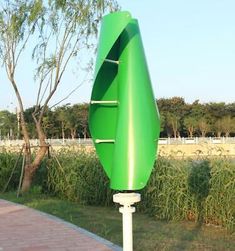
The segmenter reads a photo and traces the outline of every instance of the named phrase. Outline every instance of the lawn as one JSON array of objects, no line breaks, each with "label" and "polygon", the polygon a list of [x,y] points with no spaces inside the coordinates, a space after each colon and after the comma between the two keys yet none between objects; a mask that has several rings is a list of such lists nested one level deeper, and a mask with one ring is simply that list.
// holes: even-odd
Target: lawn
[{"label": "lawn", "polygon": [[[133,228],[134,234],[134,251],[155,250],[175,250],[173,251],[191,250],[195,251],[200,250],[204,251],[208,250],[218,251],[231,250],[231,251],[235,250],[235,233],[231,234],[224,229],[223,228],[210,225],[199,225],[193,222],[174,222],[158,221],[152,217],[138,212],[134,214]],[[122,245],[121,215],[118,211],[118,207],[104,207],[86,206],[33,192],[17,199],[14,193],[0,194],[0,198],[16,202],[56,216],[90,231],[109,240],[115,244]]]}]

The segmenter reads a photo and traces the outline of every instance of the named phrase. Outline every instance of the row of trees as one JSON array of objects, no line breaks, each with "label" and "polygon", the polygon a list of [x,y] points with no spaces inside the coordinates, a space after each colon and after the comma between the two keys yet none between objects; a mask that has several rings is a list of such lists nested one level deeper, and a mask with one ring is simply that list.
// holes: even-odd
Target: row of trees
[{"label": "row of trees", "polygon": [[[43,118],[42,123],[42,127],[45,132],[46,138],[70,138],[74,139],[79,137],[80,138],[84,138],[89,137],[88,120],[88,104],[77,104],[72,106],[64,105],[66,106],[61,106],[53,110],[47,109]],[[22,139],[23,135],[20,134],[19,123],[19,116],[6,110],[2,110],[4,111],[0,111],[0,139]],[[25,110],[24,115],[27,128],[30,138],[34,139],[37,138],[37,132],[34,123],[32,115],[35,108],[36,107],[32,107]]]},{"label": "row of trees", "polygon": [[[191,104],[186,103],[182,97],[174,97],[168,99],[162,98],[157,101],[161,117],[161,137],[174,137],[213,136],[217,137],[226,136],[226,137],[235,135],[235,103],[228,104],[222,103],[208,103],[202,104],[197,100]],[[47,109],[42,124],[44,130],[48,138],[84,138],[89,137],[88,118],[88,114],[89,104],[76,104],[72,106],[65,105],[54,109],[53,110]],[[11,113],[8,111],[0,111],[0,129],[2,138],[18,138],[19,134],[18,123],[16,114]],[[34,126],[34,122],[31,114],[35,108],[33,107],[25,110],[25,118],[31,138],[37,138],[37,133]]]},{"label": "row of trees", "polygon": [[235,103],[226,104],[225,102],[217,103],[213,102],[209,103],[200,103],[198,99],[191,104],[186,103],[184,99],[180,97],[172,97],[174,98],[166,99],[162,98],[157,101],[159,109],[161,116],[161,137],[177,137],[181,136],[185,137],[202,136],[202,137],[209,136],[213,136],[217,137],[226,136],[226,137],[235,135]]}]

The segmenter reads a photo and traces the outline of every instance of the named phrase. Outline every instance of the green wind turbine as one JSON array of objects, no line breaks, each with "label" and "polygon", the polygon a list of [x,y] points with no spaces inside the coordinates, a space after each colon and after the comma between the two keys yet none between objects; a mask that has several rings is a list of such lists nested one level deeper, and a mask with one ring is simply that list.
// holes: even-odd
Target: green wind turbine
[{"label": "green wind turbine", "polygon": [[129,12],[116,12],[103,17],[101,29],[94,78],[94,84],[91,97],[89,117],[89,122],[90,130],[97,153],[103,167],[110,180],[110,185],[112,189],[121,190],[138,190],[143,188],[146,184],[148,180],[156,158],[158,138],[159,138],[160,124],[159,114],[154,97],[140,33],[137,19],[132,18]]},{"label": "green wind turbine", "polygon": [[[89,124],[90,130],[97,153],[103,167],[110,180],[110,185],[112,189],[126,191],[138,190],[143,188],[146,184],[148,180],[156,158],[158,138],[159,138],[160,124],[159,114],[154,97],[138,24],[137,20],[132,18],[129,12],[115,12],[104,17],[102,21],[95,72],[94,84],[91,97],[89,116]],[[123,251],[133,251],[132,214],[136,208],[130,206],[141,200],[139,193],[118,193],[113,196],[113,201],[122,205],[118,210],[122,213],[123,221]]]}]

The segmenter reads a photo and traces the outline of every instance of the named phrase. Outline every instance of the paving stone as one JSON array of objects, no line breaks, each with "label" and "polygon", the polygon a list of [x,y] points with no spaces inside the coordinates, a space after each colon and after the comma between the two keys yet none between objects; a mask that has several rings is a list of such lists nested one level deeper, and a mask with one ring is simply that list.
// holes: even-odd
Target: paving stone
[{"label": "paving stone", "polygon": [[76,251],[74,250],[82,251],[117,251],[122,249],[108,241],[101,238],[85,230],[57,218],[30,208],[0,199],[0,251]]}]

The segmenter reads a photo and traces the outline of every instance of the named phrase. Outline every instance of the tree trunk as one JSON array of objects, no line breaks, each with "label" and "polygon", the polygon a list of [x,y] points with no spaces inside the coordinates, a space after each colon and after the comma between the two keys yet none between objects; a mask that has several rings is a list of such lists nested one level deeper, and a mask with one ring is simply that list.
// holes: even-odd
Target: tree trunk
[{"label": "tree trunk", "polygon": [[201,131],[201,136],[204,137],[206,136],[206,132],[205,131]]},{"label": "tree trunk", "polygon": [[61,126],[62,134],[62,138],[64,141],[65,138],[64,125],[63,121]]},{"label": "tree trunk", "polygon": [[[45,104],[44,108],[40,114],[38,121],[34,115],[33,116],[36,127],[37,132],[39,139],[40,144],[40,148],[36,154],[36,158],[32,161],[32,159],[30,141],[29,133],[26,124],[24,116],[24,109],[22,100],[16,83],[14,77],[15,71],[15,67],[14,63],[17,63],[17,59],[16,62],[15,62],[11,60],[7,60],[8,62],[7,67],[7,71],[8,77],[11,82],[13,88],[15,92],[19,107],[19,119],[25,144],[24,145],[24,154],[25,160],[24,175],[22,183],[21,192],[25,192],[28,191],[32,183],[33,177],[47,151],[48,147],[45,140],[46,138],[41,125],[43,115],[45,111],[45,108],[47,104],[48,103]],[[50,98],[53,94],[53,92],[52,91],[50,95],[47,102],[48,102]],[[12,52],[14,56],[15,54],[14,50],[8,52],[10,53]]]},{"label": "tree trunk", "polygon": [[[24,116],[24,109],[21,97],[16,83],[14,77],[14,71],[10,66],[9,69],[8,75],[13,87],[18,101],[19,107],[19,121],[21,128],[23,136],[24,142],[25,142],[24,147],[24,153],[25,161],[24,174],[23,183],[25,188],[24,189],[25,192],[27,190],[26,187],[29,187],[31,183],[29,183],[29,180],[32,180],[32,178],[27,178],[31,175],[29,175],[31,168],[30,169],[31,160],[31,156],[30,139]],[[21,191],[23,191],[22,186],[21,189]]]},{"label": "tree trunk", "polygon": [[72,139],[74,140],[76,137],[76,129],[70,129]]},{"label": "tree trunk", "polygon": [[28,165],[24,167],[24,176],[22,184],[21,191],[23,193],[27,192],[30,188],[32,183],[33,177],[36,170],[33,173],[32,170],[35,170],[29,165]]},{"label": "tree trunk", "polygon": [[188,134],[190,138],[193,138],[194,127],[193,126],[189,126],[188,129]]},{"label": "tree trunk", "polygon": [[87,131],[85,127],[83,133],[84,139],[86,139]]},{"label": "tree trunk", "polygon": [[190,130],[189,133],[190,138],[193,138],[193,130]]},{"label": "tree trunk", "polygon": [[35,122],[38,135],[40,144],[40,147],[36,154],[35,158],[32,162],[31,159],[31,151],[28,150],[26,146],[25,151],[26,152],[24,152],[26,160],[24,170],[24,175],[21,190],[22,193],[26,192],[30,189],[33,179],[34,175],[36,171],[39,167],[44,157],[48,150],[48,146],[45,139],[46,139],[46,137],[41,127],[41,123],[39,122]]}]

